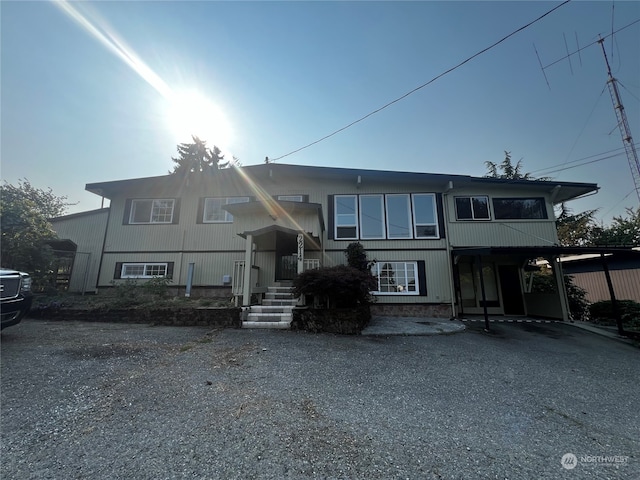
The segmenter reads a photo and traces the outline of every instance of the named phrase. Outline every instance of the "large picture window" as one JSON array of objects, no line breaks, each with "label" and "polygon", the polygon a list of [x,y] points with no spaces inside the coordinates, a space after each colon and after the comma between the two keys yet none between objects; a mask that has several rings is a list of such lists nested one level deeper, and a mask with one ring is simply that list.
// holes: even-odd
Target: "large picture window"
[{"label": "large picture window", "polygon": [[487,196],[470,196],[466,197],[455,197],[456,216],[457,220],[490,220],[489,203]]},{"label": "large picture window", "polygon": [[493,198],[494,219],[548,219],[546,205],[543,198]]},{"label": "large picture window", "polygon": [[216,198],[205,198],[203,213],[203,223],[228,223],[233,222],[233,216],[227,211],[223,209],[224,205],[249,202],[249,197],[220,197]]},{"label": "large picture window", "polygon": [[377,280],[377,290],[372,293],[376,294],[409,295],[418,295],[420,291],[418,283],[418,273],[417,262],[394,262],[378,261],[372,267],[372,273]]},{"label": "large picture window", "polygon": [[412,238],[411,210],[410,201],[410,196],[407,194],[399,194],[395,195],[386,195],[387,229],[389,239],[403,239]]},{"label": "large picture window", "polygon": [[399,239],[439,239],[439,231],[436,198],[435,194],[364,194],[362,195],[339,195],[334,197],[334,239],[346,240]]},{"label": "large picture window", "polygon": [[135,199],[131,201],[131,206],[129,220],[129,224],[171,224],[173,220],[175,201],[174,199]]},{"label": "large picture window", "polygon": [[384,203],[382,195],[360,195],[360,216],[361,220],[360,227],[360,238],[365,239],[385,239],[385,233]]}]

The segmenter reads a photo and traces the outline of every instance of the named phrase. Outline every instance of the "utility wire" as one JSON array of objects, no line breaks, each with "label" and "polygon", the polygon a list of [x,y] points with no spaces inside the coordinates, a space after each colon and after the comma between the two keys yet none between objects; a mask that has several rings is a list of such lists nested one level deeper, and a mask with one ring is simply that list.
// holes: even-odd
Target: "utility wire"
[{"label": "utility wire", "polygon": [[[567,162],[565,162],[558,164],[531,171],[530,173],[537,173],[547,171],[553,169],[557,167],[564,167],[564,166],[591,159],[595,157],[599,157],[603,155],[613,154],[618,155],[624,153],[625,147],[619,147],[614,149],[596,154],[591,155]],[[635,143],[635,146],[640,146],[640,143]]]},{"label": "utility wire", "polygon": [[301,151],[325,140],[349,128],[400,101],[455,70],[477,57],[492,49],[518,33],[534,24],[572,0],[565,0],[565,1],[525,25],[510,33],[494,43],[471,56],[454,66],[436,76],[427,82],[419,86],[373,111],[337,130],[319,139],[276,158],[268,160],[271,162],[276,161]]}]

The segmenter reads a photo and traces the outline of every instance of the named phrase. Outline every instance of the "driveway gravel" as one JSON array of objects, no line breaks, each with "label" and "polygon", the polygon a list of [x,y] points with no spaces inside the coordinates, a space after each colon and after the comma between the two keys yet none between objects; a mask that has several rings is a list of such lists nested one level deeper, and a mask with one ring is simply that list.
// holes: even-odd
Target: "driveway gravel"
[{"label": "driveway gravel", "polygon": [[[27,320],[1,332],[1,477],[9,479],[295,479],[318,478],[353,479],[560,479],[640,479],[640,415],[638,405],[639,349],[562,324],[496,324],[489,335],[471,324],[462,334],[433,336],[343,336],[267,330],[214,330],[202,328]],[[576,463],[560,463],[566,453],[574,453]]]}]

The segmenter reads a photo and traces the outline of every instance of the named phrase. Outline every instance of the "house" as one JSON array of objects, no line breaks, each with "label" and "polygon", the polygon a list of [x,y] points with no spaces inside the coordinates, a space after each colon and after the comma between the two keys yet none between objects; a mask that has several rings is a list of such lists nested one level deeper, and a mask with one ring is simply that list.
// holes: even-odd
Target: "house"
[{"label": "house", "polygon": [[[562,287],[556,294],[544,298],[527,290],[524,272],[533,259],[545,256],[553,266],[560,254],[553,205],[598,191],[596,184],[547,181],[511,180],[454,175],[274,164],[259,165],[218,170],[213,174],[170,175],[86,184],[87,190],[110,200],[109,208],[52,219],[59,238],[78,247],[69,283],[71,291],[99,291],[125,279],[169,276],[180,294],[234,296],[244,307],[261,303],[269,289],[292,280],[297,273],[310,268],[346,263],[344,252],[349,243],[360,241],[375,264],[372,271],[378,280],[374,313],[389,315],[456,316],[464,314],[539,315],[562,319],[568,318],[566,296]],[[559,268],[555,279],[562,279]]]}]

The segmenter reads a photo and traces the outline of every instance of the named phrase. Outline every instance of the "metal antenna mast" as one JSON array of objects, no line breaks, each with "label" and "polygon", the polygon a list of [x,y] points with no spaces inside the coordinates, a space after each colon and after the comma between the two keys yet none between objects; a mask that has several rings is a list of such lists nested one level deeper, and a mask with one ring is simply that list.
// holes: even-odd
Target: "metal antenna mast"
[{"label": "metal antenna mast", "polygon": [[606,52],[604,46],[604,39],[600,38],[597,43],[600,43],[605,60],[608,72],[608,77],[607,84],[613,104],[615,113],[618,121],[618,126],[620,131],[634,182],[636,193],[640,203],[640,162],[634,144],[624,108],[620,96],[617,84],[617,80],[612,75]]}]

